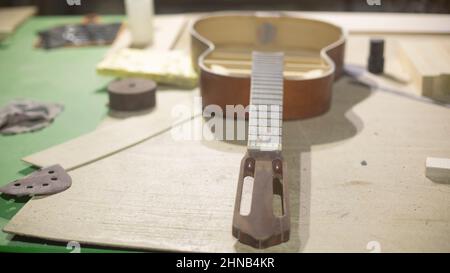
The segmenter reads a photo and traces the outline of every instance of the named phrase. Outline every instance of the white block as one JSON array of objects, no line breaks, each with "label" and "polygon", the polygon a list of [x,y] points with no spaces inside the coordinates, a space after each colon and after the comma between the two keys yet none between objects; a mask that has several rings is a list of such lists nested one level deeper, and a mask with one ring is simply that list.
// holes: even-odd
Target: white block
[{"label": "white block", "polygon": [[435,182],[446,183],[450,183],[450,159],[448,158],[441,158],[427,157],[426,162],[426,176]]},{"label": "white block", "polygon": [[141,47],[145,47],[152,43],[153,39],[153,21],[154,11],[153,0],[125,0],[125,6],[127,15],[128,25],[132,35],[132,42],[134,46]]}]

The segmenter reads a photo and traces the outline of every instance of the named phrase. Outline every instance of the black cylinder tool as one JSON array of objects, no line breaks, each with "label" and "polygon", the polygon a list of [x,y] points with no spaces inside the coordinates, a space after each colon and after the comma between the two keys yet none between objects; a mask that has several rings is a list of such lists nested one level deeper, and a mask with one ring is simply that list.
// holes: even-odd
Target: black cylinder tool
[{"label": "black cylinder tool", "polygon": [[368,71],[374,74],[382,74],[384,71],[384,40],[382,39],[371,39],[370,42],[370,52],[368,60]]},{"label": "black cylinder tool", "polygon": [[133,78],[129,78],[112,82],[108,87],[109,99],[109,106],[111,110],[122,111],[136,111],[148,109],[154,107],[156,102],[155,94],[157,87],[156,83],[152,80]]}]

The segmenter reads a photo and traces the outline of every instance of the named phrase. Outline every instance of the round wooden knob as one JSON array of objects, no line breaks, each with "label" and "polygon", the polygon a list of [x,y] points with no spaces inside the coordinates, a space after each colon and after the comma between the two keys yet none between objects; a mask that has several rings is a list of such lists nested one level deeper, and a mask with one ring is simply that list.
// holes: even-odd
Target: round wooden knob
[{"label": "round wooden knob", "polygon": [[118,80],[113,82],[108,85],[109,103],[110,109],[118,111],[135,111],[148,109],[155,106],[156,101],[155,92],[156,94],[157,85],[154,81],[145,79],[130,78],[126,79]]}]

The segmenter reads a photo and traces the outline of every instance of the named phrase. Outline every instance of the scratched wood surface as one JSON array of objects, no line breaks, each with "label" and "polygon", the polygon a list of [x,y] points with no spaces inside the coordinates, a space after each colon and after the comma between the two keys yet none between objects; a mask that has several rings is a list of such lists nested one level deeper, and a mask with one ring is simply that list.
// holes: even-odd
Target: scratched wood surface
[{"label": "scratched wood surface", "polygon": [[[268,251],[305,252],[327,251],[354,252],[368,252],[367,246],[378,245],[383,252],[416,251],[434,252],[439,251],[450,252],[450,185],[433,182],[425,177],[425,157],[450,157],[450,110],[442,107],[408,99],[354,84],[349,78],[344,77],[335,84],[332,109],[325,115],[304,121],[284,122],[283,150],[288,167],[288,181],[290,189],[292,226],[291,239],[288,243],[265,250]],[[217,251],[234,252],[255,250],[240,244],[231,236],[231,221],[240,161],[245,151],[246,142],[200,141],[175,141],[169,131],[123,151],[72,171],[73,185],[68,191],[52,196],[32,199],[5,227],[6,232],[59,241],[75,240],[84,243],[151,250],[188,251]],[[352,60],[358,50],[351,41],[347,49],[347,60]],[[184,125],[195,123],[198,119]]]},{"label": "scratched wood surface", "polygon": [[[336,85],[333,106],[328,114],[311,120],[284,123],[285,136],[284,145],[291,199],[292,237],[288,243],[268,250],[273,251],[366,251],[366,245],[371,241],[378,241],[383,251],[450,251],[450,189],[448,185],[434,183],[425,177],[425,159],[428,155],[445,157],[450,155],[450,119],[449,110],[383,93],[371,93],[363,87],[352,85],[345,78]],[[245,150],[245,146],[217,141],[174,141],[168,132],[124,151],[70,172],[74,182],[70,189],[57,195],[32,200],[17,214],[5,228],[7,232],[61,241],[75,240],[84,243],[135,248],[192,251],[249,251],[253,250],[235,242],[231,234],[231,220],[240,160]]]}]

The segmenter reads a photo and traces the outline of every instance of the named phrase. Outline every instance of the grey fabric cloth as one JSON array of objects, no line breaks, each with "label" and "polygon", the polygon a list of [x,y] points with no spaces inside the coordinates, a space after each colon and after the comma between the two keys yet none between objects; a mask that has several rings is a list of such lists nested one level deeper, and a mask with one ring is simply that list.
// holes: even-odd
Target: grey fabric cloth
[{"label": "grey fabric cloth", "polygon": [[63,111],[64,106],[60,104],[41,102],[29,99],[17,99],[0,108],[0,134],[7,135],[23,133],[35,131],[49,126],[53,119]]}]

